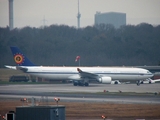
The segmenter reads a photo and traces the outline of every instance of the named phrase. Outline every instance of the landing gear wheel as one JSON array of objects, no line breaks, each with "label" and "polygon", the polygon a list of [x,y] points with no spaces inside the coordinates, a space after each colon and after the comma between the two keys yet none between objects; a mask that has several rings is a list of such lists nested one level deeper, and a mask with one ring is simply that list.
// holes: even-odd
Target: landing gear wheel
[{"label": "landing gear wheel", "polygon": [[79,84],[76,82],[74,82],[73,85],[76,86]]},{"label": "landing gear wheel", "polygon": [[77,84],[80,86],[84,86],[84,83],[80,82]]},{"label": "landing gear wheel", "polygon": [[141,82],[139,79],[137,82],[137,86],[140,86]]},{"label": "landing gear wheel", "polygon": [[89,86],[89,82],[88,84],[87,82],[83,85],[88,86]]},{"label": "landing gear wheel", "polygon": [[114,84],[118,84],[118,82],[116,80]]}]

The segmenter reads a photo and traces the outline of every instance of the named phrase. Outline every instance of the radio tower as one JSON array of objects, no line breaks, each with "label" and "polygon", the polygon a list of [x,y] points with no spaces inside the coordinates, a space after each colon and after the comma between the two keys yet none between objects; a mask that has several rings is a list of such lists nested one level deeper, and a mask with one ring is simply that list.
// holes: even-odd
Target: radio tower
[{"label": "radio tower", "polygon": [[13,0],[9,0],[9,27],[11,31],[13,28]]},{"label": "radio tower", "polygon": [[81,15],[79,11],[79,0],[78,1],[78,9],[77,20],[77,24],[78,30],[80,27],[80,19]]}]

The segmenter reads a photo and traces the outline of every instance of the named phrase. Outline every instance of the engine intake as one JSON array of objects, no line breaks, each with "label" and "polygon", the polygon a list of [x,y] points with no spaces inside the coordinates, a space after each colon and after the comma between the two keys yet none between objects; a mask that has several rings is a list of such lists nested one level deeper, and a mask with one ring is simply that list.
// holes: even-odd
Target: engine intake
[{"label": "engine intake", "polygon": [[100,77],[98,81],[105,84],[111,84],[112,79],[110,78],[112,77],[101,77],[101,79]]}]

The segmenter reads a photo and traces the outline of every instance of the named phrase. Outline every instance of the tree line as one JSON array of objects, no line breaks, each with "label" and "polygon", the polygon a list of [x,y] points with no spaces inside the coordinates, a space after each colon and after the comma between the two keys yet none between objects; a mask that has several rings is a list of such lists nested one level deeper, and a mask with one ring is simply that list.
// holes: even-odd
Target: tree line
[{"label": "tree line", "polygon": [[130,25],[122,26],[117,29],[110,25],[104,25],[104,24],[92,26],[88,26],[84,28],[77,29],[77,28],[64,25],[54,25],[37,28],[27,26],[23,28],[16,28],[10,31],[8,27],[4,28],[0,28],[0,67],[4,67],[4,65],[15,65],[9,46],[16,46],[20,48],[23,52],[31,61],[37,65],[58,66],[76,66],[79,64],[75,60],[76,56],[80,56],[80,62],[81,66],[127,66],[150,65],[158,65],[160,61],[160,25],[155,26],[146,23],[142,23],[138,25]]}]

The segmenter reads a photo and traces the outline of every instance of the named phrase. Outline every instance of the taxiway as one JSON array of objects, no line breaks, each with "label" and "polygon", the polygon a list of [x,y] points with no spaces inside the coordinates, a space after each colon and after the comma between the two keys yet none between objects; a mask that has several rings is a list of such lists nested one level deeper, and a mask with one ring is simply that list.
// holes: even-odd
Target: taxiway
[{"label": "taxiway", "polygon": [[160,84],[145,84],[138,86],[134,84],[123,84],[119,85],[101,84],[92,84],[91,83],[89,87],[79,86],[74,86],[71,84],[50,84],[22,85],[19,84],[15,85],[0,85],[0,98],[20,98],[25,97],[29,98],[33,97],[39,99],[43,97],[47,98],[49,100],[53,100],[54,97],[60,97],[61,101],[65,101],[72,102],[70,101],[87,102],[103,102],[124,103],[135,103],[142,104],[140,103],[147,104],[160,104],[160,94],[159,96],[160,90]]}]

